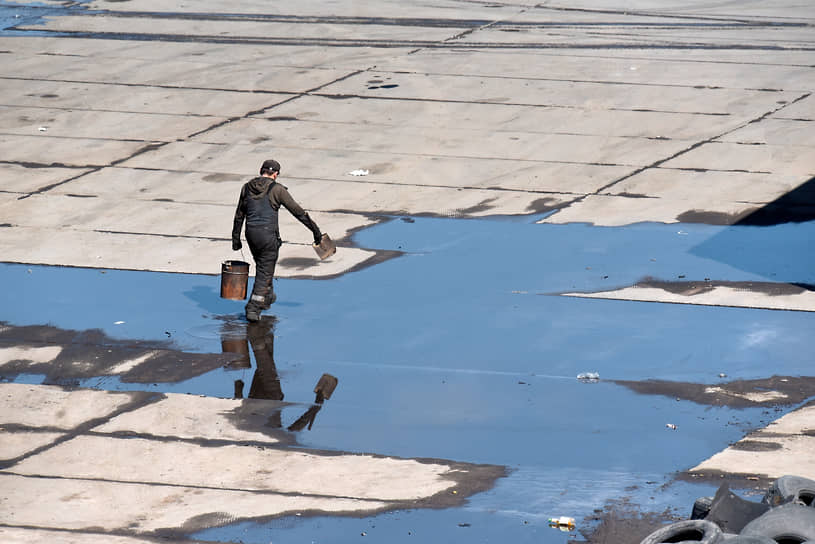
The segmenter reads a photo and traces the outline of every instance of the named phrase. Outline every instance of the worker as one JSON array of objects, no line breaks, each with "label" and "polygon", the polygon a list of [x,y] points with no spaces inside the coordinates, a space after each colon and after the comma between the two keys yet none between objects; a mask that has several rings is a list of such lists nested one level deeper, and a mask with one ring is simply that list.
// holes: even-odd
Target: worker
[{"label": "worker", "polygon": [[273,276],[282,241],[279,234],[278,211],[282,205],[297,219],[313,233],[314,244],[319,244],[322,237],[320,229],[303,209],[291,196],[285,186],[277,182],[280,171],[280,164],[274,160],[265,160],[260,169],[260,176],[253,179],[243,185],[234,218],[232,234],[232,249],[236,251],[242,248],[240,233],[245,218],[246,221],[245,236],[256,266],[255,279],[251,295],[245,309],[246,319],[251,322],[259,321],[262,311],[269,308],[276,299],[273,287]]}]

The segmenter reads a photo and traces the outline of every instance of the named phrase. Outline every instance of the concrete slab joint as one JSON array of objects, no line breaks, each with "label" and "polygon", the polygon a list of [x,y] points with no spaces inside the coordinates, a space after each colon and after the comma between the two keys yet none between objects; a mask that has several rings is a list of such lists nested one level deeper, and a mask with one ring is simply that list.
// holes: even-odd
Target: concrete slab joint
[{"label": "concrete slab joint", "polygon": [[501,467],[415,460],[335,452],[327,453],[289,450],[261,429],[242,429],[232,416],[244,402],[253,402],[253,411],[280,409],[276,401],[246,401],[173,394],[115,393],[18,384],[0,384],[2,455],[4,500],[0,504],[0,515],[6,525],[75,531],[94,525],[98,531],[139,534],[162,532],[189,533],[245,519],[258,519],[302,513],[362,514],[415,506],[448,506],[459,503],[471,494],[487,488],[504,473]]}]

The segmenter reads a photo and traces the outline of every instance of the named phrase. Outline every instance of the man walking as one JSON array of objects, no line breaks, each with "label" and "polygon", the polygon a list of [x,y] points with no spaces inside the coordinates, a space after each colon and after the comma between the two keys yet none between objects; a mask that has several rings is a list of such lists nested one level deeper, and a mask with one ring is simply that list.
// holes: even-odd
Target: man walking
[{"label": "man walking", "polygon": [[260,176],[252,179],[242,187],[234,219],[232,234],[232,249],[237,251],[242,248],[240,233],[245,218],[246,221],[245,235],[256,266],[256,271],[253,289],[245,309],[247,321],[258,322],[262,311],[269,308],[276,298],[273,289],[273,275],[282,241],[279,234],[278,211],[282,205],[297,219],[312,232],[315,244],[319,244],[322,236],[319,228],[297,202],[291,197],[286,187],[276,181],[280,171],[280,164],[274,160],[265,160],[260,169]]}]

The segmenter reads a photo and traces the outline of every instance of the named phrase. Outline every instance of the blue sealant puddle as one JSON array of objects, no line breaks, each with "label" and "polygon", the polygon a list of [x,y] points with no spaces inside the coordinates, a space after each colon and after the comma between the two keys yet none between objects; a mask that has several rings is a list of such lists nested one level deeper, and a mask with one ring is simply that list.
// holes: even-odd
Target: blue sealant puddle
[{"label": "blue sealant puddle", "polygon": [[641,488],[639,493],[626,492],[652,512],[673,510],[680,504],[677,515],[688,517],[693,503],[684,504],[688,497],[709,496],[715,494],[716,487],[679,482],[666,491],[657,489],[659,484],[652,481],[660,475],[644,473],[622,473],[566,469],[557,473],[520,469],[513,478],[504,479],[491,491],[474,496],[465,506],[454,510],[409,510],[386,513],[361,519],[326,517],[311,518],[293,516],[263,524],[240,523],[227,527],[204,531],[194,536],[207,540],[263,544],[279,542],[345,543],[352,542],[392,542],[400,544],[421,542],[550,543],[575,542],[575,533],[565,533],[548,526],[547,519],[552,516],[583,511],[591,504],[602,504],[620,499],[620,490],[637,486]]},{"label": "blue sealant puddle", "polygon": [[[194,535],[208,540],[356,542],[362,532],[397,542],[413,540],[421,533],[435,541],[564,542],[569,536],[544,525],[548,515],[588,516],[606,500],[625,495],[658,512],[670,503],[686,516],[696,496],[713,494],[706,486],[675,483],[655,491],[678,471],[688,469],[784,412],[704,406],[659,396],[639,395],[603,380],[648,378],[717,384],[723,371],[729,380],[810,374],[814,313],[569,298],[545,293],[604,290],[635,284],[641,278],[815,283],[814,222],[765,227],[641,224],[620,228],[535,224],[528,218],[499,221],[416,218],[413,222],[395,220],[357,234],[356,242],[363,247],[406,250],[406,256],[329,281],[277,280],[278,301],[268,313],[276,315],[274,355],[286,402],[312,403],[314,383],[324,371],[339,377],[338,389],[318,414],[312,429],[296,434],[299,445],[324,449],[499,464],[513,471],[491,491],[474,497],[462,508],[438,511],[412,510],[359,519],[293,517],[268,523],[235,525]],[[219,277],[1,264],[0,279],[16,288],[3,292],[0,319],[14,325],[45,324],[76,330],[99,328],[115,339],[168,339],[186,351],[219,352],[224,320],[237,320],[244,303],[219,299]],[[106,389],[142,389],[232,397],[236,378],[250,384],[253,369],[220,369],[177,384],[124,384],[114,377],[92,378],[81,385]],[[303,412],[302,404],[285,408],[281,418],[287,426]],[[574,378],[583,371],[600,372],[601,383],[583,384]],[[710,248],[732,238],[746,242],[739,247]],[[751,252],[750,236],[762,238],[761,251]]]},{"label": "blue sealant puddle", "polygon": [[35,2],[27,2],[23,5],[12,2],[5,2],[0,5],[0,36],[41,36],[45,35],[52,36],[59,36],[65,34],[43,29],[42,31],[22,30],[16,30],[15,27],[25,27],[33,25],[44,25],[47,17],[70,15],[78,10],[87,11],[85,5],[91,0],[78,0],[66,3],[66,5],[59,5]]}]

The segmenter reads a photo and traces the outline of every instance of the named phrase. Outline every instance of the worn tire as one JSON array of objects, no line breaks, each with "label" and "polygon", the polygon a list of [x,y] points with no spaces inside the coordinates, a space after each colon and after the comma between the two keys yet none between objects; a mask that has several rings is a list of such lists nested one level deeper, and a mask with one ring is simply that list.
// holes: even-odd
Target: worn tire
[{"label": "worn tire", "polygon": [[768,537],[762,536],[734,535],[732,534],[725,534],[719,544],[779,544],[775,541]]},{"label": "worn tire", "polygon": [[815,508],[794,504],[786,504],[772,509],[749,523],[741,530],[740,535],[749,536],[764,536],[785,544],[801,544],[815,539]]},{"label": "worn tire", "polygon": [[810,506],[815,506],[815,480],[797,476],[787,475],[779,478],[772,483],[761,502],[774,507],[791,502],[796,502]]},{"label": "worn tire", "polygon": [[687,520],[674,523],[661,528],[653,532],[640,542],[643,544],[655,544],[676,543],[681,542],[685,543],[698,542],[702,544],[717,544],[721,539],[723,534],[720,528],[715,524],[705,520]]},{"label": "worn tire", "polygon": [[690,518],[692,520],[704,519],[710,511],[711,507],[714,497],[710,496],[696,498],[694,502]]}]

